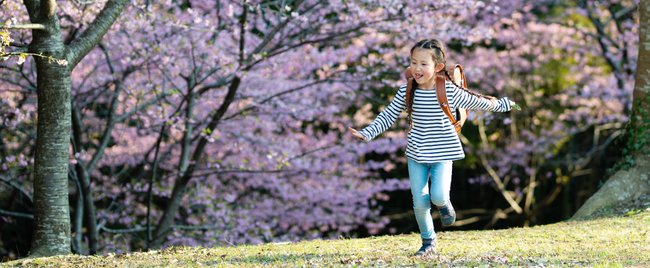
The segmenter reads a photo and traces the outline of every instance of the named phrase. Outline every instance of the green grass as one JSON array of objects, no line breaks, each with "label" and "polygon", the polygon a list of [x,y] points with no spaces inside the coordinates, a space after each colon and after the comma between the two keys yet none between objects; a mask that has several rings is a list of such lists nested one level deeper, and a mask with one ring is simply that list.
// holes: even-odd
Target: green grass
[{"label": "green grass", "polygon": [[361,239],[320,240],[292,243],[210,248],[194,247],[173,247],[158,251],[104,256],[65,256],[19,260],[2,264],[9,266],[34,267],[143,267],[157,266],[162,267],[182,266],[189,267],[216,266],[250,267],[269,266],[308,266],[431,266],[435,265],[452,266],[534,266],[538,267],[559,266],[621,267],[625,266],[650,267],[650,208],[618,217],[602,218],[585,221],[572,221],[528,228],[515,228],[501,230],[438,232],[438,253],[427,257],[412,257],[421,242],[418,234],[374,237]]}]

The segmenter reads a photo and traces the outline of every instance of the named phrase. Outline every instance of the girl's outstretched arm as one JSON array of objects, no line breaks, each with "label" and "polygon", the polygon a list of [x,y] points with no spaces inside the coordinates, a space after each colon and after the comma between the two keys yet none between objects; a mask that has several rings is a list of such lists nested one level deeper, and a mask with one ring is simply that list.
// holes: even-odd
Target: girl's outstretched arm
[{"label": "girl's outstretched arm", "polygon": [[[454,108],[475,109],[497,112],[505,112],[509,111],[513,108],[520,110],[519,105],[505,97],[498,99],[494,97],[487,98],[476,96],[462,89],[457,87],[448,81],[446,85],[448,88],[452,86],[453,90],[452,99],[455,106]],[[449,93],[449,90],[446,91]]]},{"label": "girl's outstretched arm", "polygon": [[[359,134],[364,137],[364,141],[368,142],[392,126],[401,113],[405,108],[405,100],[406,86],[402,86],[397,92],[395,96],[391,102],[373,121],[369,126],[360,131],[355,130],[357,134]],[[355,132],[352,134],[358,137],[358,136],[354,134]]]}]

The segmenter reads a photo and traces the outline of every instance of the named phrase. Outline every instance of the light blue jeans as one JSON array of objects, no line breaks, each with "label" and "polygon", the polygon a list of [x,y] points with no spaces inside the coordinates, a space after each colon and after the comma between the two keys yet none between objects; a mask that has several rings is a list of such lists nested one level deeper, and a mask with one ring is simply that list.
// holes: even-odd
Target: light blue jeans
[{"label": "light blue jeans", "polygon": [[[433,163],[419,163],[408,158],[408,168],[411,190],[413,198],[414,212],[422,239],[436,239],[432,218],[430,212],[432,203],[437,206],[445,206],[449,200],[449,196],[452,173],[452,161],[439,162]],[[429,186],[429,176],[431,183]]]}]

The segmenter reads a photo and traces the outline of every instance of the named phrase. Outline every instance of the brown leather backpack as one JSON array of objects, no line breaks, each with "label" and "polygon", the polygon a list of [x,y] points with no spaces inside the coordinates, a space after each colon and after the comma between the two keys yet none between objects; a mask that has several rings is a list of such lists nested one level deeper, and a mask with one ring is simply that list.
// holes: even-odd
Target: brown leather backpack
[{"label": "brown leather backpack", "polygon": [[[440,107],[449,119],[451,123],[455,128],[458,135],[460,135],[461,129],[467,119],[468,113],[467,109],[457,108],[456,111],[456,116],[460,119],[456,120],[449,106],[446,91],[445,82],[447,78],[440,71],[436,76],[435,80],[436,88],[436,94]],[[411,70],[408,67],[404,75],[407,80],[406,97],[406,104],[409,123],[412,128],[412,118],[411,120],[412,108],[411,93],[414,89],[416,83],[413,77]],[[457,63],[454,68],[453,77],[455,84],[467,89],[467,83],[462,66]]]}]

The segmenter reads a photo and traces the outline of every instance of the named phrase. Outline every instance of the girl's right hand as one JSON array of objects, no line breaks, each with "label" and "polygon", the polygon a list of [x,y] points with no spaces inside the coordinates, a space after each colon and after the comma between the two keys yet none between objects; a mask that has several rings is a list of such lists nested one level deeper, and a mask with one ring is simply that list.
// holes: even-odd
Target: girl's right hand
[{"label": "girl's right hand", "polygon": [[519,105],[513,101],[511,100],[509,100],[510,104],[510,105],[512,108],[513,109],[519,111],[521,111],[521,109],[520,105]]},{"label": "girl's right hand", "polygon": [[367,141],[365,137],[366,136],[364,136],[355,129],[351,127],[349,127],[349,131],[353,134],[352,135],[363,141]]}]

